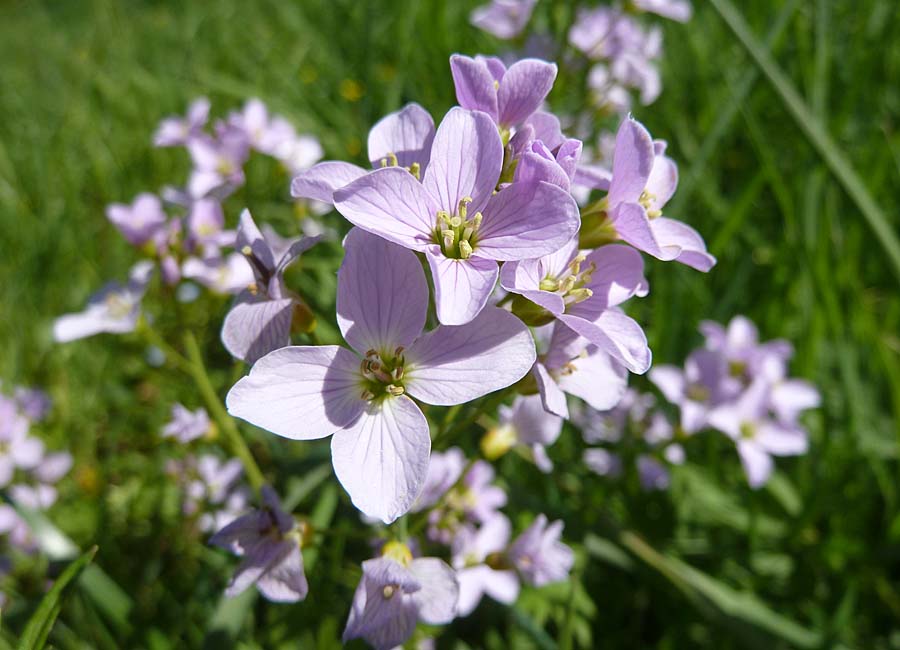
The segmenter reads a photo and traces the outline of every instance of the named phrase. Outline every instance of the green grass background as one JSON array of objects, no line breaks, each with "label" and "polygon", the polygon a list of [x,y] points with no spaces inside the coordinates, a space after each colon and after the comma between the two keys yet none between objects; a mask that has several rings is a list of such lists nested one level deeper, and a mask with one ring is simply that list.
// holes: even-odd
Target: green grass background
[{"label": "green grass background", "polygon": [[[328,158],[359,159],[370,124],[407,101],[418,101],[439,117],[454,101],[447,60],[450,53],[496,52],[502,45],[467,24],[471,2],[406,0],[194,3],[85,0],[81,2],[4,2],[0,9],[0,372],[4,384],[38,384],[51,392],[57,409],[45,432],[55,445],[71,448],[78,463],[53,519],[79,544],[100,543],[97,561],[128,598],[115,616],[116,591],[108,589],[106,607],[79,590],[68,601],[52,641],[65,648],[297,647],[336,647],[357,574],[344,569],[362,555],[337,544],[322,551],[310,601],[285,613],[250,602],[235,615],[216,607],[231,562],[180,534],[177,498],[157,462],[170,451],[155,434],[176,398],[197,407],[196,390],[164,370],[148,369],[136,340],[104,336],[65,346],[53,345],[49,329],[54,315],[80,309],[89,295],[110,278],[124,278],[136,255],[104,217],[104,206],[183,179],[189,166],[185,154],[150,147],[150,137],[161,116],[182,112],[192,97],[208,95],[218,116],[254,95],[324,142]],[[694,225],[720,261],[708,276],[674,264],[648,263],[652,295],[634,306],[659,362],[679,362],[699,341],[697,322],[746,314],[758,323],[764,338],[787,337],[797,346],[793,372],[815,382],[823,393],[823,408],[811,419],[812,445],[808,456],[783,463],[772,487],[755,496],[745,489],[728,447],[703,440],[689,451],[692,461],[666,496],[571,488],[581,475],[574,469],[522,500],[523,506],[549,507],[568,520],[567,538],[599,537],[580,555],[578,581],[548,595],[527,594],[513,611],[489,604],[482,615],[455,625],[445,647],[797,647],[900,648],[900,509],[897,477],[900,430],[900,309],[898,276],[887,250],[775,89],[709,1],[695,0],[696,15],[688,25],[665,23],[664,93],[654,105],[633,111],[655,136],[667,139],[683,175],[680,189],[666,213]],[[857,173],[895,238],[900,224],[900,15],[893,0],[742,2],[737,8],[836,147],[832,153]],[[247,187],[229,205],[249,204],[257,216],[288,224],[287,179],[262,161],[252,163]],[[160,318],[190,323],[203,332],[217,385],[224,390],[235,372],[214,339],[225,300],[170,314],[164,301],[155,306]],[[257,434],[254,449],[282,476],[301,477],[327,459],[327,451],[297,452]],[[334,249],[305,266],[300,280],[312,302],[325,310],[333,304]],[[16,628],[42,590],[39,571],[30,573],[9,621]],[[535,24],[559,31],[574,4],[540,1]],[[307,507],[327,510],[338,494],[318,485]],[[570,108],[577,99],[574,82],[557,87],[550,99]],[[657,550],[645,551],[620,534],[624,526],[638,531]],[[702,577],[680,571],[680,560],[705,572]]]}]

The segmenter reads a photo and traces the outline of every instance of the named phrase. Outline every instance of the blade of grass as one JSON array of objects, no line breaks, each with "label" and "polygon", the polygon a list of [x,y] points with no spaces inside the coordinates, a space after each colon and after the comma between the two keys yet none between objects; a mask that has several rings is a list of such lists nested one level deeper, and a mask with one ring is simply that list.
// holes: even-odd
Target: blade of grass
[{"label": "blade of grass", "polygon": [[818,120],[772,57],[754,37],[744,19],[729,0],[709,0],[713,6],[765,75],[800,128],[863,215],[888,257],[896,276],[900,281],[900,243],[889,222],[848,160],[829,135],[824,125]]}]

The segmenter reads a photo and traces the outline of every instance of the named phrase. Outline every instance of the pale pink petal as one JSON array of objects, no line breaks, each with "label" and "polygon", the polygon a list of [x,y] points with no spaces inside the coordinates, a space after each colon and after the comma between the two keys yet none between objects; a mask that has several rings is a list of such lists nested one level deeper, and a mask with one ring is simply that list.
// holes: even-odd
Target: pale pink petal
[{"label": "pale pink petal", "polygon": [[648,377],[653,384],[662,392],[664,396],[670,403],[678,405],[683,403],[686,386],[686,381],[684,372],[681,368],[671,365],[657,365],[650,370]]},{"label": "pale pink petal", "polygon": [[394,154],[397,158],[397,165],[408,168],[414,163],[418,163],[422,171],[427,167],[435,131],[433,119],[427,111],[416,103],[410,103],[400,110],[386,116],[377,122],[368,133],[368,154],[373,167],[377,168],[388,162],[388,154]]},{"label": "pale pink petal", "polygon": [[403,380],[409,394],[425,403],[437,405],[451,405],[464,403],[513,384],[527,373],[535,361],[534,343],[527,327],[517,318],[510,313],[494,307],[487,307],[471,322],[462,326],[441,326],[418,339],[407,351],[407,369]]},{"label": "pale pink petal", "polygon": [[467,323],[477,316],[485,306],[495,286],[499,271],[496,261],[473,256],[464,260],[445,257],[437,245],[433,245],[426,249],[426,255],[432,274],[435,290],[435,304],[438,318],[441,323],[447,325],[461,325]]},{"label": "pale pink petal", "polygon": [[677,166],[673,160],[666,156],[657,153],[645,188],[652,197],[653,206],[661,210],[674,194],[678,183],[678,171]]},{"label": "pale pink petal", "polygon": [[333,204],[333,193],[369,172],[360,167],[349,163],[337,161],[327,161],[317,164],[293,178],[291,185],[291,195],[296,198],[314,199],[329,204]]},{"label": "pale pink petal", "polygon": [[652,137],[642,125],[630,117],[626,117],[617,133],[613,161],[612,177],[608,197],[609,207],[614,207],[623,202],[636,202],[645,188],[651,171],[654,159],[654,151]]},{"label": "pale pink petal", "polygon": [[377,404],[371,402],[354,424],[336,433],[332,439],[332,458],[336,475],[350,496],[353,504],[367,516],[379,519],[388,524],[407,512],[423,487],[427,471],[431,443],[428,423],[421,411],[406,395],[388,397]]},{"label": "pale pink petal", "polygon": [[[457,213],[460,201],[463,197],[473,199],[467,210],[471,214],[483,209],[494,190],[500,175],[503,159],[503,146],[496,125],[487,114],[455,107],[448,112],[438,128],[433,144],[429,166],[424,174],[423,185],[437,201],[439,207],[452,215]],[[434,227],[435,211],[431,211],[428,226],[429,230]]]},{"label": "pale pink petal", "polygon": [[432,240],[438,205],[411,173],[399,167],[388,167],[373,171],[335,192],[334,201],[336,209],[354,225],[407,248],[422,251]]},{"label": "pale pink petal", "polygon": [[366,403],[361,399],[362,391],[359,358],[347,349],[336,346],[323,346],[315,347],[295,346],[279,349],[261,358],[252,368],[250,373],[235,384],[227,395],[226,404],[230,414],[277,434],[291,439],[306,440],[325,437],[344,427],[349,426],[361,415]]},{"label": "pale pink petal", "polygon": [[346,341],[363,356],[370,348],[383,353],[393,353],[398,346],[408,346],[421,332],[425,324],[428,306],[428,287],[423,268],[414,253],[358,228],[353,228],[344,240],[345,257],[338,273],[337,320]]}]

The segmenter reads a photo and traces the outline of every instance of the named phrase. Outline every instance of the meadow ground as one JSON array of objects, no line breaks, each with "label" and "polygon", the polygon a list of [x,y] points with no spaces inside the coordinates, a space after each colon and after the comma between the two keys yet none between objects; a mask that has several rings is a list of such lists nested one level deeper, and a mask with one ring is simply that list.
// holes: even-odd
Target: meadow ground
[{"label": "meadow ground", "polygon": [[[699,342],[698,321],[744,314],[755,320],[765,338],[787,337],[797,347],[792,371],[820,386],[824,405],[811,420],[811,453],[783,464],[770,489],[750,494],[739,476],[723,475],[718,459],[734,452],[714,441],[699,441],[670,493],[650,497],[612,489],[571,502],[565,466],[557,481],[528,498],[589,513],[566,531],[574,539],[635,529],[657,549],[629,548],[628,556],[600,541],[581,568],[579,589],[561,588],[556,601],[524,602],[512,610],[490,606],[453,629],[470,647],[571,647],[593,637],[593,647],[799,647],[900,648],[900,481],[900,253],[895,249],[900,220],[900,14],[892,0],[795,1],[735,3],[763,52],[756,61],[725,20],[720,1],[697,0],[691,23],[666,23],[661,99],[634,111],[679,162],[682,184],[667,211],[702,231],[719,264],[709,276],[663,264],[648,265],[653,300],[633,306],[659,362],[678,362]],[[240,631],[218,605],[226,570],[224,557],[178,535],[178,507],[161,467],[162,450],[157,433],[172,402],[193,389],[160,370],[146,370],[143,347],[133,339],[105,336],[62,347],[51,342],[51,319],[79,307],[104,281],[125,276],[135,254],[104,217],[104,206],[175,181],[188,170],[184,156],[149,146],[158,119],[181,111],[194,96],[207,95],[219,116],[254,95],[322,141],[328,158],[362,159],[366,134],[375,119],[413,99],[438,116],[454,103],[448,55],[497,51],[502,45],[467,24],[469,2],[408,0],[186,3],[182,2],[5,2],[0,9],[0,372],[3,382],[43,386],[57,404],[47,435],[76,456],[76,470],[53,519],[80,545],[99,544],[98,563],[112,580],[105,606],[78,591],[68,603],[53,641],[61,648],[177,648],[238,642],[240,647],[275,647],[295,633],[318,648],[336,647],[354,577],[343,577],[341,545],[322,550],[318,571],[331,576],[303,607],[275,616],[258,604],[240,611]],[[259,163],[238,199],[275,222],[291,223],[287,178]],[[299,277],[312,302],[327,314],[333,294],[334,253],[315,255]],[[204,345],[222,391],[235,373],[209,327]],[[290,449],[280,470],[299,475],[324,462],[322,452]],[[286,448],[255,431],[254,450],[261,455]],[[551,29],[569,4],[539,14]],[[311,511],[336,493],[319,489],[308,500]],[[572,89],[562,86],[550,98],[571,102]],[[193,313],[198,331],[217,314]],[[855,192],[856,176],[875,203]],[[785,78],[765,66],[774,59]]]}]

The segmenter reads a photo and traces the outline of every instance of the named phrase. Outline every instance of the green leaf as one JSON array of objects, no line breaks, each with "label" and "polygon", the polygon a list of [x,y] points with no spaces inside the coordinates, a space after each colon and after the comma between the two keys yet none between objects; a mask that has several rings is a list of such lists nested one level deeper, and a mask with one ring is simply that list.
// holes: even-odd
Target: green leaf
[{"label": "green leaf", "polygon": [[900,243],[891,224],[846,157],[834,142],[824,126],[806,104],[791,82],[769,53],[757,40],[740,14],[729,0],[709,0],[713,6],[757,64],[778,94],[790,114],[860,211],[888,256],[896,276],[900,281]]},{"label": "green leaf", "polygon": [[68,587],[81,573],[93,559],[98,549],[95,545],[69,565],[63,572],[43,599],[29,620],[21,637],[18,650],[41,650],[44,646],[52,628],[61,610],[62,601]]}]

